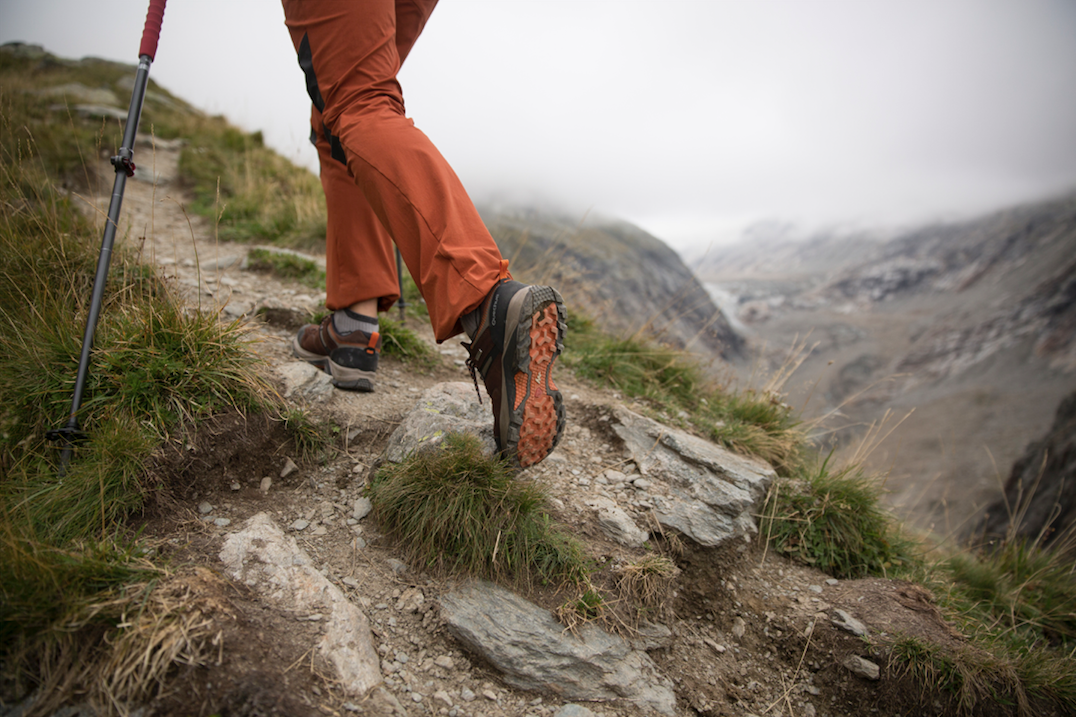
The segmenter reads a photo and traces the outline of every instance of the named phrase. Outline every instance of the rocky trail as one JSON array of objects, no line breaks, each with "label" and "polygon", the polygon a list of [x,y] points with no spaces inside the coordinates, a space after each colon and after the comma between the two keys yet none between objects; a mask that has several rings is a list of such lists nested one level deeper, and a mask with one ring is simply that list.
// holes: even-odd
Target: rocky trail
[{"label": "rocky trail", "polygon": [[[444,579],[403,561],[392,539],[379,531],[362,491],[374,467],[445,426],[490,432],[488,398],[480,405],[463,363],[465,352],[454,340],[438,347],[436,366],[421,367],[383,356],[376,393],[356,394],[333,389],[327,376],[290,357],[290,338],[307,313],[321,308],[322,297],[301,286],[244,269],[248,245],[216,244],[212,225],[183,211],[184,194],[174,181],[178,147],[158,142],[156,148],[141,147],[139,181],[128,182],[121,235],[164,271],[193,305],[250,321],[267,378],[286,400],[340,427],[334,450],[324,463],[302,462],[276,423],[230,415],[160,452],[156,469],[166,496],[144,517],[143,538],[168,565],[170,593],[199,618],[190,627],[205,637],[206,648],[173,672],[158,698],[127,708],[139,715],[447,715],[451,717],[630,715],[821,716],[947,714],[945,699],[922,699],[875,645],[898,633],[947,644],[959,641],[920,587],[881,579],[839,581],[768,552],[756,534],[754,517],[774,476],[771,468],[645,418],[613,392],[595,390],[561,367],[556,379],[567,400],[568,428],[560,448],[518,479],[542,483],[551,497],[551,515],[581,539],[598,567],[593,581],[610,603],[606,613],[571,630],[555,618],[556,609],[577,594],[550,586],[515,588]],[[657,589],[659,600],[641,613],[623,584],[624,567],[654,553],[671,556],[680,572]],[[408,326],[433,345],[430,329],[409,318]]]}]

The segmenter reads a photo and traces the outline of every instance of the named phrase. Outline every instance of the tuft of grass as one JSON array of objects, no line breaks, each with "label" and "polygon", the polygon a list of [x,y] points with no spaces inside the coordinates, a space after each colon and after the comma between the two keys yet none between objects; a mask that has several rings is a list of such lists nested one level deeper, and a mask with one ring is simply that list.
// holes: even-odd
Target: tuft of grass
[{"label": "tuft of grass", "polygon": [[650,553],[636,561],[621,566],[619,584],[634,601],[646,608],[659,608],[667,601],[673,582],[680,572],[673,560],[663,555]]},{"label": "tuft of grass", "polygon": [[465,434],[448,434],[440,444],[417,452],[399,464],[382,467],[367,490],[381,528],[396,537],[411,562],[452,574],[467,574],[500,581],[510,580],[523,585],[535,581],[545,584],[579,583],[586,580],[590,569],[581,545],[555,525],[543,509],[546,497],[537,485],[516,480],[508,463],[484,455],[478,438]]},{"label": "tuft of grass", "polygon": [[134,543],[120,543],[112,539],[82,543],[73,543],[68,547],[60,547],[43,542],[20,530],[10,514],[5,514],[0,534],[0,645],[14,646],[58,626],[85,619],[95,619],[87,609],[90,604],[116,594],[129,584],[149,581],[158,575],[158,571],[139,555]]},{"label": "tuft of grass", "polygon": [[892,518],[879,504],[880,492],[875,482],[863,475],[861,468],[854,465],[831,473],[828,457],[815,471],[796,482],[777,481],[767,496],[762,512],[760,530],[776,550],[799,561],[841,578],[891,574],[894,570],[914,563],[913,543],[901,534]]},{"label": "tuft of grass", "polygon": [[274,251],[262,248],[253,248],[247,254],[247,269],[252,271],[272,274],[281,278],[294,280],[310,288],[320,291],[325,291],[326,274],[315,261],[290,252]]},{"label": "tuft of grass", "polygon": [[1056,547],[1045,545],[1040,541],[1024,539],[1014,535],[1009,539],[975,552],[957,553],[948,559],[942,567],[952,576],[953,586],[951,596],[982,615],[982,621],[999,624],[1011,631],[1029,631],[1053,644],[1076,643],[1076,554],[1071,545],[1062,540]]},{"label": "tuft of grass", "polygon": [[299,407],[287,407],[280,415],[279,420],[283,422],[286,429],[294,442],[300,457],[304,461],[314,460],[324,455],[331,444],[332,440],[333,426],[329,424],[315,421],[308,412]]}]

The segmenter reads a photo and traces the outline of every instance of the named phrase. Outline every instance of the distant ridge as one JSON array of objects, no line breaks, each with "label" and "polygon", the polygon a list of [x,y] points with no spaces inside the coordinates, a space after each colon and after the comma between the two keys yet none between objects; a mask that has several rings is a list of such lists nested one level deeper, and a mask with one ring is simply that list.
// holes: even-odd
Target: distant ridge
[{"label": "distant ridge", "polygon": [[588,217],[585,221],[534,208],[479,206],[480,213],[505,256],[512,260],[512,265],[557,285],[571,302],[607,324],[609,328],[629,334],[642,329],[644,335],[664,343],[729,360],[744,356],[744,340],[729,324],[698,279],[670,247],[638,227],[624,221]]}]

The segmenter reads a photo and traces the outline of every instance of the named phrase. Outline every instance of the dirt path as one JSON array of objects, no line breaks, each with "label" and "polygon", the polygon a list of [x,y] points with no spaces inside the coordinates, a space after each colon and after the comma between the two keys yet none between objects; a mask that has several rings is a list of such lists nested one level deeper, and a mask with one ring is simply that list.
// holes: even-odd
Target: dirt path
[{"label": "dirt path", "polygon": [[[172,502],[159,506],[144,530],[193,604],[211,618],[210,640],[199,664],[182,667],[144,715],[323,715],[404,713],[476,717],[589,714],[569,707],[555,694],[520,691],[505,685],[493,669],[462,649],[439,618],[438,597],[452,586],[404,563],[371,518],[355,517],[354,508],[372,466],[395,426],[424,390],[442,381],[470,381],[458,343],[439,346],[439,365],[423,370],[385,356],[375,394],[357,394],[334,390],[314,398],[289,398],[339,427],[338,447],[324,464],[304,464],[289,451],[278,426],[262,420],[226,417],[207,427],[195,440],[163,450],[160,466]],[[671,643],[650,655],[676,685],[678,715],[909,715],[907,688],[884,666],[881,682],[856,677],[841,664],[848,655],[872,656],[870,645],[830,625],[831,610],[842,604],[870,625],[884,619],[898,628],[945,633],[924,597],[908,586],[884,581],[835,581],[818,572],[795,566],[749,543],[721,550],[689,549],[676,557],[681,572],[662,618],[674,633]],[[252,317],[260,306],[272,309],[273,323],[255,323],[256,351],[266,360],[266,373],[283,394],[281,376],[293,362],[289,348],[297,322],[325,300],[308,289],[241,268],[248,246],[216,243],[210,223],[184,212],[185,198],[174,183],[177,148],[165,145],[143,162],[157,180],[128,182],[121,235],[159,265],[194,306],[220,311],[222,318]],[[252,588],[225,578],[219,556],[224,538],[258,512],[266,512],[300,544],[323,575],[369,617],[387,688],[397,704],[347,694],[314,646],[321,624],[309,615],[287,613]],[[572,527],[600,566],[638,554],[605,539],[585,498],[613,494],[599,479],[603,470],[623,463],[623,449],[602,425],[603,409],[620,397],[582,384],[562,368],[557,379],[567,399],[568,429],[561,447],[546,461],[522,475],[548,487],[555,518]],[[642,715],[643,709],[628,703],[588,703],[585,708],[595,715]],[[567,597],[547,590],[530,597],[546,607]],[[408,324],[433,346],[430,328]],[[901,599],[916,606],[902,612]]]}]

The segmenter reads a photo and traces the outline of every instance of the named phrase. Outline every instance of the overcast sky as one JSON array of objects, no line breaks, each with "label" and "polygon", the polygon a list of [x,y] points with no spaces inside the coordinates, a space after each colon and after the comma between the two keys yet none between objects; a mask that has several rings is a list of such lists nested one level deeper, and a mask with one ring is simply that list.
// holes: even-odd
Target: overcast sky
[{"label": "overcast sky", "polygon": [[[954,218],[1076,189],[1076,3],[1071,0],[442,0],[400,75],[409,114],[449,160],[476,201],[490,197],[551,202],[581,216],[588,210],[631,220],[678,248],[733,238],[746,225],[759,220],[789,221],[809,226],[824,223],[910,223],[942,217]],[[315,168],[316,156],[307,143],[309,103],[278,2],[271,0],[169,0],[151,78],[189,102],[249,130],[262,129],[269,143],[289,158]],[[95,56],[135,63],[149,0],[0,0],[0,42],[22,39],[65,57]]]}]

